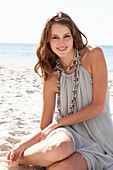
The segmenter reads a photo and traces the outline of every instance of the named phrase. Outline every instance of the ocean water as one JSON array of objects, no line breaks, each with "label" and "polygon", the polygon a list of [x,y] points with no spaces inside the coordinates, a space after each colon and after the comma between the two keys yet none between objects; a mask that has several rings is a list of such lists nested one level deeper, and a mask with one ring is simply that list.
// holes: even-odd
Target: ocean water
[{"label": "ocean water", "polygon": [[[3,43],[5,44],[0,44],[0,64],[16,64],[23,65],[34,66],[36,63],[37,59],[36,55],[36,51],[37,45],[35,44],[13,44]],[[108,70],[109,72],[113,72],[113,46],[101,46],[100,44],[100,46],[104,53],[107,65]]]},{"label": "ocean water", "polygon": [[98,46],[103,50],[106,61],[108,70],[109,72],[113,72],[113,46]]},{"label": "ocean water", "polygon": [[36,44],[14,44],[2,43],[4,44],[0,44],[0,64],[14,64],[23,65],[34,66],[37,60],[36,54],[36,50],[37,46]]}]

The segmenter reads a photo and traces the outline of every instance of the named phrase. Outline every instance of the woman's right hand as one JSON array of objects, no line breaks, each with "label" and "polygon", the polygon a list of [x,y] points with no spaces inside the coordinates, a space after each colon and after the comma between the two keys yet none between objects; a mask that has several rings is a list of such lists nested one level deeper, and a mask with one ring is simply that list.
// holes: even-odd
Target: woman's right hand
[{"label": "woman's right hand", "polygon": [[17,146],[19,147],[16,147],[9,152],[6,157],[6,161],[5,161],[9,166],[12,165],[10,166],[14,165],[18,165],[19,163],[19,161],[22,157],[24,151],[21,146]]}]

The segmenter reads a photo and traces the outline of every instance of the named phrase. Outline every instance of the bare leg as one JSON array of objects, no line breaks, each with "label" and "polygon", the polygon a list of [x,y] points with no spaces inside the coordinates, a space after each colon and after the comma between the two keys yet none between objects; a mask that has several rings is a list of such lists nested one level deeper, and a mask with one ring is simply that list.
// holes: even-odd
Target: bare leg
[{"label": "bare leg", "polygon": [[73,154],[67,158],[61,161],[55,163],[47,168],[45,169],[48,170],[68,170],[66,169],[73,170],[88,170],[87,162],[86,161],[84,157],[79,153],[75,153]]},{"label": "bare leg", "polygon": [[32,165],[38,165],[46,167],[51,165],[52,164],[56,162],[64,159],[71,155],[74,151],[74,145],[72,140],[70,136],[66,133],[62,131],[63,132],[58,132],[52,136],[51,136],[43,141],[36,144],[32,146],[26,150],[25,151],[23,156],[19,163],[19,164]]}]

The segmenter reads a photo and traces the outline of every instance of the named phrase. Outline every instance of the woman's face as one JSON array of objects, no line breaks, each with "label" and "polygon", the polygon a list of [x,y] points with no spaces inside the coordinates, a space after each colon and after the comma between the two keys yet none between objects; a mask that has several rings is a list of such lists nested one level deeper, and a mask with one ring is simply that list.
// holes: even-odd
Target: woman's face
[{"label": "woman's face", "polygon": [[60,57],[64,57],[72,53],[73,51],[73,39],[70,29],[65,25],[57,23],[56,23],[52,25],[50,35],[50,44],[52,51]]}]

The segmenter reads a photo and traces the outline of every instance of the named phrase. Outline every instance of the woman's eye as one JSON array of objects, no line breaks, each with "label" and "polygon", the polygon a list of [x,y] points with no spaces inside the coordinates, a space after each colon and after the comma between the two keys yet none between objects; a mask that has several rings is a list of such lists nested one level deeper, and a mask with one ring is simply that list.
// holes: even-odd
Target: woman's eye
[{"label": "woman's eye", "polygon": [[58,37],[52,37],[52,39],[58,39]]},{"label": "woman's eye", "polygon": [[71,35],[67,35],[63,38],[69,38],[70,36]]}]

